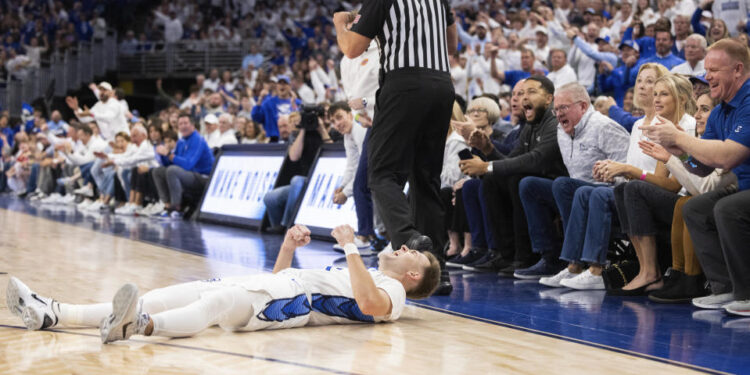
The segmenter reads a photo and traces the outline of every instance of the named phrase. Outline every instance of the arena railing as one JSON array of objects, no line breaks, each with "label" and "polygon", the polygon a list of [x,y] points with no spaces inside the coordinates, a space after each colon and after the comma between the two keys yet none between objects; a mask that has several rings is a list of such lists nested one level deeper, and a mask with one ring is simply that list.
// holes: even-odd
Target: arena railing
[{"label": "arena railing", "polygon": [[168,77],[191,77],[200,73],[206,73],[210,68],[233,69],[239,69],[245,56],[249,54],[250,46],[256,40],[247,40],[240,42],[219,42],[196,40],[187,40],[174,43],[152,42],[130,46],[125,50],[121,50],[119,54],[119,67],[118,71],[121,77],[157,78]]},{"label": "arena railing", "polygon": [[94,81],[95,77],[103,77],[107,72],[117,70],[118,59],[117,34],[113,31],[109,31],[104,39],[87,42],[80,42],[75,47],[64,50],[52,52],[49,57],[42,60],[39,67],[30,69],[25,77],[20,79],[10,74],[6,77],[5,85],[0,85],[0,108],[8,110],[10,115],[16,117],[22,115],[22,103],[31,103],[40,98],[49,101],[54,96],[65,96],[69,91],[78,89],[82,86]]}]

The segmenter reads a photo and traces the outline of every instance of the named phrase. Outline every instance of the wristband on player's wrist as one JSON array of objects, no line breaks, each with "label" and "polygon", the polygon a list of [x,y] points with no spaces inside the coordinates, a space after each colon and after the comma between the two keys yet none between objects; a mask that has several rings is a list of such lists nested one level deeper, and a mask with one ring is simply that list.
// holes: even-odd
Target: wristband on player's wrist
[{"label": "wristband on player's wrist", "polygon": [[357,247],[354,243],[348,243],[343,246],[344,252],[346,256],[353,254],[360,255],[359,251]]}]

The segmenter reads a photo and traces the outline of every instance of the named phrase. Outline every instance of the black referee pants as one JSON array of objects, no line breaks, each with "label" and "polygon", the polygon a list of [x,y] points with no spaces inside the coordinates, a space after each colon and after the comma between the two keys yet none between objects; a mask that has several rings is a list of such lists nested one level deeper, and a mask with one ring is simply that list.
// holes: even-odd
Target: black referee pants
[{"label": "black referee pants", "polygon": [[[368,144],[369,184],[375,204],[378,208],[394,249],[398,248],[416,234],[428,235],[434,243],[433,251],[440,260],[446,239],[444,208],[440,198],[440,179],[445,143],[455,94],[449,74],[418,68],[406,68],[387,73],[377,94],[375,117]],[[409,201],[403,193],[404,184],[409,181]]]}]

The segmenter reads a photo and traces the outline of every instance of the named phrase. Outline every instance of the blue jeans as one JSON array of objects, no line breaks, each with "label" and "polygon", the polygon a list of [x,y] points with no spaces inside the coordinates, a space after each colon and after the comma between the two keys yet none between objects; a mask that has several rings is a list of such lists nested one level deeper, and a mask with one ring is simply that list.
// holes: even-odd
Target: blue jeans
[{"label": "blue jeans", "polygon": [[367,169],[367,145],[370,132],[370,129],[367,129],[362,148],[358,165],[353,184],[353,195],[358,223],[358,234],[361,236],[375,236],[373,219],[374,215],[372,199],[370,190],[368,186]]},{"label": "blue jeans", "polygon": [[110,196],[114,195],[114,180],[116,172],[113,167],[102,168],[102,159],[97,159],[93,164],[91,168],[91,175],[95,182],[99,190],[100,194]]},{"label": "blue jeans", "polygon": [[39,171],[40,167],[39,163],[32,163],[31,168],[30,175],[28,181],[26,193],[33,193],[37,188],[37,182],[39,175]]},{"label": "blue jeans", "polygon": [[126,199],[130,199],[131,186],[132,168],[126,169],[121,169],[118,177],[120,181],[124,191]]},{"label": "blue jeans", "polygon": [[276,188],[266,193],[263,199],[271,226],[289,226],[293,212],[302,190],[308,179],[304,176],[294,176],[289,185]]},{"label": "blue jeans", "polygon": [[94,181],[91,174],[91,170],[94,164],[94,162],[88,162],[90,163],[83,164],[79,166],[80,172],[85,184],[90,183],[94,183]]},{"label": "blue jeans", "polygon": [[495,242],[490,229],[489,224],[486,203],[482,198],[483,194],[483,187],[482,180],[478,179],[472,179],[465,182],[462,189],[465,210],[472,239],[472,243],[473,247],[487,249],[496,249]]},{"label": "blue jeans", "polygon": [[558,210],[553,193],[553,180],[545,178],[527,176],[523,178],[519,184],[519,192],[526,216],[533,252],[542,254],[543,258],[549,258],[555,260],[559,258],[560,247],[562,242],[554,223],[554,219],[558,214]]},{"label": "blue jeans", "polygon": [[612,215],[615,209],[614,196],[614,191],[613,187],[584,185],[576,190],[563,244],[562,253],[560,258],[569,262],[583,262],[594,263],[602,265],[606,263],[606,258],[612,223]]},{"label": "blue jeans", "polygon": [[557,207],[562,219],[563,229],[563,234],[567,230],[567,226],[569,221],[575,194],[577,189],[583,186],[599,186],[588,182],[568,177],[559,177],[554,180],[552,187],[552,191]]}]

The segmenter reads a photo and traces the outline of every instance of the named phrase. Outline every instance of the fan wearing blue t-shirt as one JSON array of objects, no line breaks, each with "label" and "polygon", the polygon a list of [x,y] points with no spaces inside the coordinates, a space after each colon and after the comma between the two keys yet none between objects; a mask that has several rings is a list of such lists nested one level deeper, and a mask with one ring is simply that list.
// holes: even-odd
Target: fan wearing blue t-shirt
[{"label": "fan wearing blue t-shirt", "polygon": [[692,239],[697,257],[711,286],[711,295],[694,299],[693,304],[698,307],[716,309],[723,307],[730,314],[750,316],[750,253],[747,248],[750,241],[750,159],[750,53],[745,45],[730,39],[723,39],[712,45],[705,59],[706,79],[709,84],[711,97],[722,101],[710,113],[703,138],[699,139],[678,130],[669,124],[643,127],[644,135],[665,147],[672,153],[685,159],[685,166],[693,173],[703,177],[714,172],[715,168],[735,172],[740,186],[720,189],[693,198],[683,206],[683,215]]},{"label": "fan wearing blue t-shirt", "polygon": [[291,89],[289,77],[280,74],[277,78],[277,95],[268,94],[264,95],[262,93],[260,101],[251,111],[252,120],[262,124],[267,136],[274,142],[278,142],[279,134],[277,123],[280,115],[287,115],[296,111],[301,104],[300,100],[296,98]]}]

